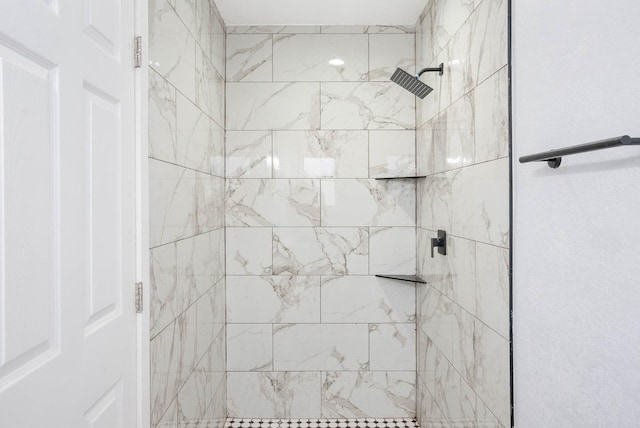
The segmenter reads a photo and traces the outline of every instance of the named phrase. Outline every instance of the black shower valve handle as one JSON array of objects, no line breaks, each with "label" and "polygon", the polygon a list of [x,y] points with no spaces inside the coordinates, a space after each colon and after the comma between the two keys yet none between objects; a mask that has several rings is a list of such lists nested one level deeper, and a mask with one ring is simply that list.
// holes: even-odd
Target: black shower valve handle
[{"label": "black shower valve handle", "polygon": [[431,238],[431,258],[434,258],[434,248],[438,247],[438,253],[442,255],[446,255],[446,232],[443,230],[437,230],[438,236],[437,238]]}]

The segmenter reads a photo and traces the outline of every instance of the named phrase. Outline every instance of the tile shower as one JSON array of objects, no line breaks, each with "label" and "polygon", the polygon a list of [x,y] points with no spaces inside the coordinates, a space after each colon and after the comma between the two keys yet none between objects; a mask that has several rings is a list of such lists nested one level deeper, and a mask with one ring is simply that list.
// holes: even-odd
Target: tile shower
[{"label": "tile shower", "polygon": [[[509,426],[508,130],[506,0],[458,1],[432,0],[414,27],[362,26],[225,27],[213,2],[150,1],[150,141],[152,426],[219,426],[225,418],[417,418],[422,426]],[[436,90],[422,101],[388,80],[397,66],[414,74],[417,54],[419,68],[445,63],[445,76],[425,75],[422,79]],[[438,228],[448,230],[449,255],[431,259],[428,244]],[[418,285],[374,277],[378,273],[419,274],[429,283]],[[410,176],[427,175],[419,180],[374,180],[378,177]]]}]

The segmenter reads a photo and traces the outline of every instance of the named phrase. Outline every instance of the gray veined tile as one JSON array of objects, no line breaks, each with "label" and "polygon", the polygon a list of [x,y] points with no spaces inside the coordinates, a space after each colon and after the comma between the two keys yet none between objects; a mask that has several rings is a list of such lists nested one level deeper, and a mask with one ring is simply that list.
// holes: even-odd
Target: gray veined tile
[{"label": "gray veined tile", "polygon": [[367,131],[328,131],[315,130],[311,131],[273,131],[273,161],[275,178],[321,178],[325,177],[334,178],[354,178],[367,176]]},{"label": "gray veined tile", "polygon": [[268,131],[226,131],[226,150],[225,154],[226,166],[226,178],[272,178],[272,132]]},{"label": "gray veined tile", "polygon": [[496,159],[508,156],[508,147],[509,143],[508,136],[508,68],[504,67],[482,83],[475,90],[473,95],[475,118],[475,162],[477,163]]},{"label": "gray veined tile", "polygon": [[227,226],[320,226],[320,180],[304,179],[262,180],[250,179],[228,179],[227,184],[227,217]]},{"label": "gray veined tile", "polygon": [[323,323],[390,323],[413,322],[415,318],[415,286],[410,283],[402,283],[372,276],[322,276],[322,311],[321,315]]},{"label": "gray veined tile", "polygon": [[478,241],[504,247],[508,246],[509,238],[509,160],[506,158],[475,165],[460,170],[452,180],[453,195],[452,224],[451,233]]},{"label": "gray veined tile", "polygon": [[152,208],[150,212],[150,246],[153,247],[194,235],[198,229],[196,211],[196,172],[191,170],[163,162],[150,159],[149,164],[150,188],[149,203]]},{"label": "gray veined tile", "polygon": [[415,372],[374,372],[362,371],[360,372],[324,372],[322,386],[322,417],[329,418],[347,418],[370,417],[382,418],[415,417]]},{"label": "gray veined tile", "polygon": [[273,342],[274,369],[280,371],[292,370],[299,371],[345,370],[353,370],[368,369],[368,328],[366,324],[281,324],[274,325]]},{"label": "gray veined tile", "polygon": [[409,324],[369,324],[370,350],[370,369],[374,371],[384,370],[403,371],[401,370],[409,371],[414,370],[416,366],[416,327],[414,322]]},{"label": "gray veined tile", "polygon": [[177,163],[177,116],[176,112],[177,108],[177,90],[153,70],[149,72],[149,126],[148,130],[149,134],[149,157],[173,163]]},{"label": "gray veined tile", "polygon": [[271,371],[273,367],[272,328],[272,324],[227,324],[227,371]]},{"label": "gray veined tile", "polygon": [[189,302],[189,294],[190,290],[187,289],[187,296],[184,296],[183,290],[177,287],[176,247],[175,243],[171,243],[150,250],[150,285],[151,289],[150,298],[150,337],[152,338],[176,318],[179,313],[186,307],[185,301]]},{"label": "gray veined tile", "polygon": [[273,228],[273,275],[360,275],[368,273],[368,233],[366,227],[343,227],[339,228],[316,227],[312,228]]},{"label": "gray veined tile", "polygon": [[308,25],[273,26],[268,26],[231,26],[227,27],[228,34],[289,34],[312,33],[320,33],[320,26]]},{"label": "gray veined tile", "polygon": [[407,181],[378,181],[371,179],[348,179],[330,180],[323,180],[321,191],[322,195],[321,210],[323,226],[415,226],[415,182]]},{"label": "gray veined tile", "polygon": [[416,273],[416,227],[370,227],[370,274],[402,274],[411,275]]},{"label": "gray veined tile", "polygon": [[177,101],[177,138],[176,163],[183,166],[203,172],[210,173],[210,160],[213,155],[213,138],[214,126],[209,116],[201,110],[194,104],[181,94],[178,94]]},{"label": "gray veined tile", "polygon": [[370,82],[356,83],[326,82],[321,84],[322,120],[322,129],[415,129],[415,96],[399,86],[392,82]]},{"label": "gray veined tile", "polygon": [[415,56],[415,34],[373,34],[369,36],[369,81],[388,81],[397,67],[401,68],[412,75],[416,73]]},{"label": "gray veined tile", "polygon": [[271,274],[272,270],[272,228],[247,228],[243,227],[237,228],[230,227],[226,229],[226,269],[227,275],[262,275]]},{"label": "gray veined tile", "polygon": [[369,177],[391,177],[414,176],[416,173],[416,131],[412,130],[384,130],[380,131],[369,131]]},{"label": "gray veined tile", "polygon": [[225,125],[225,84],[224,77],[218,72],[209,58],[204,54],[200,48],[196,48],[196,104],[204,111],[211,116],[214,121],[221,127]]},{"label": "gray veined tile", "polygon": [[475,312],[477,317],[505,338],[509,338],[509,250],[507,249],[478,243],[476,251],[476,281]]},{"label": "gray veined tile", "polygon": [[236,130],[315,129],[320,128],[320,100],[318,83],[293,82],[285,83],[268,83],[240,82],[238,83],[227,83],[227,130]]},{"label": "gray veined tile", "polygon": [[195,75],[193,71],[196,66],[196,41],[173,9],[167,2],[155,2],[156,8],[149,11],[149,61],[150,67],[166,79],[191,100],[195,102]]},{"label": "gray veined tile", "polygon": [[471,33],[470,58],[469,62],[472,66],[473,81],[477,84],[483,81],[489,76],[506,65],[508,60],[508,48],[507,44],[508,38],[508,17],[507,10],[508,2],[504,0],[492,0],[480,2],[471,19]]},{"label": "gray veined tile", "polygon": [[273,55],[271,34],[228,34],[227,39],[226,51],[227,57],[227,82],[252,81],[261,81],[268,82],[272,81],[272,63]]},{"label": "gray veined tile", "polygon": [[228,417],[256,418],[283,418],[320,417],[320,372],[230,372],[227,377]]},{"label": "gray veined tile", "polygon": [[367,45],[367,36],[354,34],[282,34],[273,37],[273,75],[274,81],[361,81],[367,79],[368,64]]},{"label": "gray veined tile", "polygon": [[320,323],[320,276],[291,276],[240,276],[227,278],[227,321],[232,323]]}]

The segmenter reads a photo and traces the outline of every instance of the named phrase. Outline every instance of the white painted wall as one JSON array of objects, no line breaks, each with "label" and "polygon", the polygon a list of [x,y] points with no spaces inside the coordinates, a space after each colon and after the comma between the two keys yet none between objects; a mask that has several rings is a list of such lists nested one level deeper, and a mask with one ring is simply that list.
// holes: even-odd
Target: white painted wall
[{"label": "white painted wall", "polygon": [[[514,164],[514,329],[515,419],[516,427],[640,427],[640,228],[640,146],[565,157],[559,170],[551,170],[543,164]],[[513,28],[514,158],[534,152],[625,134],[640,138],[640,1],[622,0],[613,3],[600,0],[513,0]]]}]

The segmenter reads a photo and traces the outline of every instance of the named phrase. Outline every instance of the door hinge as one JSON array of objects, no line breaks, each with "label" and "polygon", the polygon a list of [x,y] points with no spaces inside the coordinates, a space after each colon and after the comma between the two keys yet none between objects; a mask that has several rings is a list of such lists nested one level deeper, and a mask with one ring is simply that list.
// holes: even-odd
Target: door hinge
[{"label": "door hinge", "polygon": [[136,36],[134,40],[134,67],[139,69],[142,65],[142,37],[140,36]]},{"label": "door hinge", "polygon": [[135,286],[135,305],[136,313],[142,313],[143,309],[143,283],[141,282],[137,282]]}]

